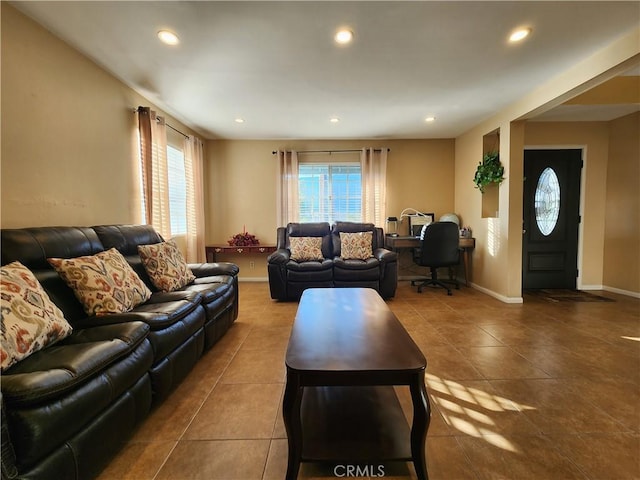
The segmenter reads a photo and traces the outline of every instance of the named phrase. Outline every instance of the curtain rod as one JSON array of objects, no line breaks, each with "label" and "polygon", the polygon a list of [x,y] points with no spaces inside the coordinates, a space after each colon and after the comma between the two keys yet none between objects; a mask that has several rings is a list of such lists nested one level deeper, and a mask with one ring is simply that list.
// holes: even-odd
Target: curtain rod
[{"label": "curtain rod", "polygon": [[[188,139],[189,137],[189,135],[184,133],[176,128],[165,122],[165,126],[171,129],[177,133],[183,136]],[[141,107],[134,108],[133,111],[134,113],[139,112],[140,109],[145,108],[140,106]],[[160,121],[157,118],[156,116],[156,121]]]},{"label": "curtain rod", "polygon": [[165,122],[166,127],[167,127],[173,130],[177,133],[183,136],[188,139],[189,137],[190,136],[186,134],[177,129],[169,124]]},{"label": "curtain rod", "polygon": [[[344,149],[340,150],[314,150],[296,151],[300,154],[311,153],[326,153],[330,154],[337,153],[362,152],[362,149]],[[378,152],[383,151],[383,149],[378,148],[373,150]],[[277,151],[272,151],[273,155],[277,154]],[[386,150],[387,152],[391,151],[388,147]]]}]

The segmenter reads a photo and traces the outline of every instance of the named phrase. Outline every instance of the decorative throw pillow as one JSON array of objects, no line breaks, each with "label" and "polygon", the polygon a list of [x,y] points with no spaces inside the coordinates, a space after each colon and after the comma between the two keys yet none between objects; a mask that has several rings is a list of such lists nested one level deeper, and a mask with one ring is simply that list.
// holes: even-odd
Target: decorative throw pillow
[{"label": "decorative throw pillow", "polygon": [[3,371],[32,354],[68,336],[72,331],[72,327],[66,320],[61,311],[51,300],[31,271],[19,262],[13,262],[0,268],[0,316],[1,324],[0,369]]},{"label": "decorative throw pillow", "polygon": [[322,261],[324,258],[322,252],[322,237],[290,237],[289,240],[290,243],[291,259],[299,262],[302,261]]},{"label": "decorative throw pillow", "polygon": [[341,257],[344,259],[357,259],[366,260],[372,256],[372,231],[362,232],[350,233],[340,232],[341,252]]},{"label": "decorative throw pillow", "polygon": [[123,313],[129,311],[150,298],[151,292],[134,271],[119,251],[113,248],[92,256],[87,256],[68,259],[54,258],[49,258],[48,261],[73,291],[88,315],[102,315],[112,313]]},{"label": "decorative throw pillow", "polygon": [[171,241],[154,244],[138,246],[138,252],[146,271],[155,287],[162,291],[167,292],[176,290],[194,281],[196,277],[192,272],[174,241]]}]

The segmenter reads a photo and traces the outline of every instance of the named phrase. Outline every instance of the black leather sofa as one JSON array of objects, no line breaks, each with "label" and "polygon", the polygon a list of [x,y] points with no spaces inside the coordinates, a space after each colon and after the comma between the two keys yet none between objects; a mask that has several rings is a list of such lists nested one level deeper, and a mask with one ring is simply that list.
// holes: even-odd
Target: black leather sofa
[{"label": "black leather sofa", "polygon": [[[285,227],[277,228],[277,250],[268,257],[268,274],[271,298],[279,300],[298,300],[306,288],[356,287],[374,288],[385,299],[394,297],[397,286],[397,254],[384,248],[384,230],[369,223],[337,222],[332,225],[326,222],[316,223],[290,223]],[[366,260],[358,259],[344,259],[341,255],[341,247],[340,232],[349,233],[366,232],[372,232],[372,256]],[[297,262],[291,258],[290,237],[322,237],[322,260]]]},{"label": "black leather sofa", "polygon": [[[95,477],[118,450],[140,421],[146,417],[154,403],[160,402],[189,372],[206,349],[211,347],[226,331],[238,315],[237,265],[227,263],[189,265],[197,279],[182,289],[168,293],[157,291],[148,277],[137,252],[137,245],[154,244],[163,241],[151,226],[108,225],[92,227],[48,227],[1,230],[2,266],[17,260],[33,272],[51,299],[62,311],[66,319],[73,327],[73,333],[65,339],[29,356],[3,372],[1,386],[2,418],[2,479],[86,479]],[[125,313],[88,317],[73,292],[46,261],[51,257],[71,258],[95,254],[113,247],[119,250],[153,293],[148,301]]]}]

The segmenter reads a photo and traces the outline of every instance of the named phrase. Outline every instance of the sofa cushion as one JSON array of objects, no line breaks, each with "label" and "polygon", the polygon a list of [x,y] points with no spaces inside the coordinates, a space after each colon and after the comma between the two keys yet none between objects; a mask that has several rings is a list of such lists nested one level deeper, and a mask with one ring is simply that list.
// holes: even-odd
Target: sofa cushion
[{"label": "sofa cushion", "polygon": [[127,312],[150,298],[151,292],[135,273],[122,255],[114,248],[94,255],[68,259],[56,258],[48,258],[49,262],[73,291],[88,315],[100,315]]},{"label": "sofa cushion", "polygon": [[2,389],[4,400],[10,406],[26,406],[48,401],[72,390],[132,351],[145,339],[149,330],[148,326],[138,321],[125,324],[106,325],[77,330],[65,340],[31,356],[18,364],[6,375],[2,379]]},{"label": "sofa cushion", "polygon": [[380,263],[375,257],[370,257],[366,260],[352,259],[344,259],[340,257],[336,257],[334,261],[334,279],[337,281],[347,281],[351,282],[364,281],[380,281]]},{"label": "sofa cushion", "polygon": [[13,365],[34,353],[68,336],[72,331],[72,327],[65,319],[62,312],[51,300],[31,271],[17,261],[0,268],[0,317],[2,328],[0,351],[0,367],[3,372]]},{"label": "sofa cushion", "polygon": [[356,232],[352,233],[340,232],[340,245],[341,257],[344,259],[356,259],[365,260],[373,256],[372,253],[372,231],[366,232]]},{"label": "sofa cushion", "polygon": [[138,252],[147,273],[151,281],[155,287],[164,292],[170,292],[182,288],[195,280],[195,276],[188,266],[174,241],[171,241],[154,244],[138,246]]},{"label": "sofa cushion", "polygon": [[322,237],[290,237],[290,248],[291,254],[290,259],[298,262],[305,261],[322,261],[324,257],[322,253]]}]

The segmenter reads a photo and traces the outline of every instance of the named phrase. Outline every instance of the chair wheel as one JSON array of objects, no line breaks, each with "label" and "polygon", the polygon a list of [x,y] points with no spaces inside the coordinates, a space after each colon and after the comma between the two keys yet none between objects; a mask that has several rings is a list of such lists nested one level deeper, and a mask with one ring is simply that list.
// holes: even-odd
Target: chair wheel
[{"label": "chair wheel", "polygon": [[448,296],[452,296],[452,294],[451,290],[447,290],[447,294]]}]

